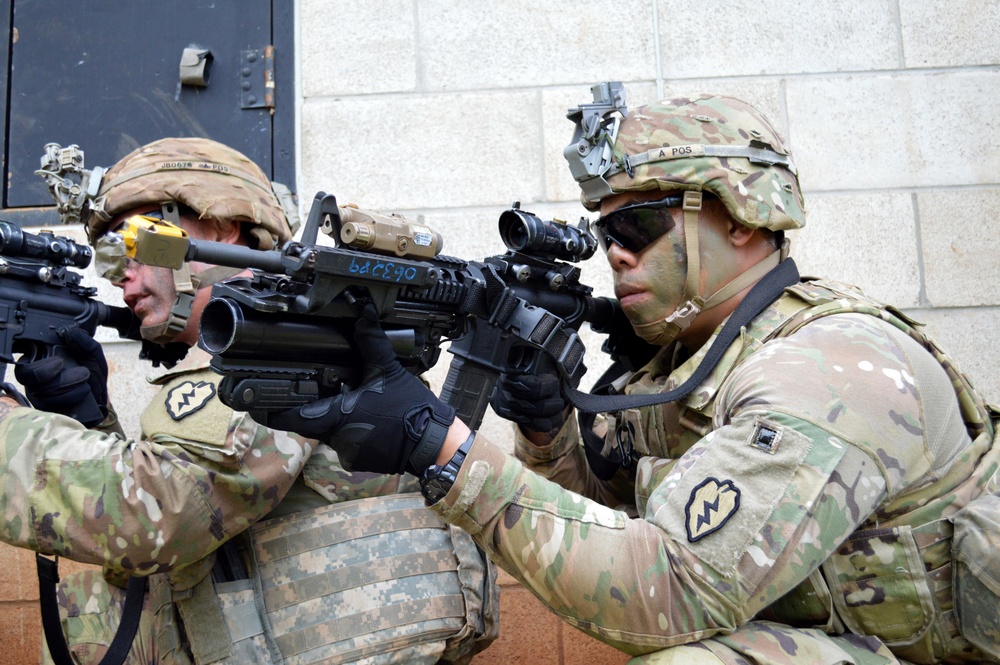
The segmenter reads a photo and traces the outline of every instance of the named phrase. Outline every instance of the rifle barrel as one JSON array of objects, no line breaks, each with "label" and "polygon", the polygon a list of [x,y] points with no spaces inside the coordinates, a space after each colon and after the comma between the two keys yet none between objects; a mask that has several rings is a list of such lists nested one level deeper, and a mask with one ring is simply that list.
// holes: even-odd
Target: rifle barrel
[{"label": "rifle barrel", "polygon": [[284,270],[282,260],[283,253],[278,250],[259,250],[235,244],[201,240],[190,240],[186,260],[197,260],[209,264],[239,268],[256,268],[269,273],[283,274]]}]

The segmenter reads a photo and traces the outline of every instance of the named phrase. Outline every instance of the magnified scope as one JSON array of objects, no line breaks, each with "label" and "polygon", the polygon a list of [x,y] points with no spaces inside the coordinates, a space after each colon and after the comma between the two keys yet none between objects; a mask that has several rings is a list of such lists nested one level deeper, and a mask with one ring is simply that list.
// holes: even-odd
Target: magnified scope
[{"label": "magnified scope", "polygon": [[520,210],[516,202],[513,207],[501,214],[498,222],[500,235],[504,243],[510,250],[542,258],[575,262],[588,259],[596,252],[597,241],[584,224],[579,228],[557,221],[546,221],[529,212]]},{"label": "magnified scope", "polygon": [[0,253],[7,257],[41,261],[56,265],[85,269],[91,262],[93,254],[91,247],[76,242],[68,237],[56,236],[50,231],[43,231],[37,234],[24,231],[15,224],[0,220]]}]

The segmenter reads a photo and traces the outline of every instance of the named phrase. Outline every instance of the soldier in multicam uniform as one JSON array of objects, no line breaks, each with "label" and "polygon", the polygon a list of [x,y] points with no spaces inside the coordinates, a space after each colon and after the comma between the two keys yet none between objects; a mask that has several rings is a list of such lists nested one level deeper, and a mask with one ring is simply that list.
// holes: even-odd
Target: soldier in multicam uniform
[{"label": "soldier in multicam uniform", "polygon": [[[62,628],[76,663],[98,663],[105,654],[122,618],[128,576],[149,576],[138,631],[128,655],[128,663],[269,663],[295,656],[298,661],[405,663],[466,662],[496,636],[498,612],[494,571],[466,534],[439,521],[416,494],[416,478],[344,471],[332,449],[309,439],[268,429],[224,405],[215,394],[220,377],[209,369],[210,356],[196,347],[200,317],[213,283],[240,271],[192,262],[178,271],[113,261],[109,232],[137,213],[174,220],[192,237],[272,250],[292,237],[286,214],[264,172],[241,153],[208,139],[162,139],[133,151],[105,174],[96,199],[82,213],[91,240],[127,304],[141,320],[143,337],[156,343],[190,346],[186,359],[154,381],[163,388],[141,416],[142,438],[124,438],[113,411],[92,430],[64,416],[19,406],[11,397],[0,397],[0,480],[2,484],[0,539],[9,544],[102,566],[104,572],[89,571],[69,576],[57,585]],[[67,386],[81,380],[22,365],[16,369],[27,394],[57,405]],[[76,340],[93,375],[82,382],[101,392],[108,373],[99,344]]]},{"label": "soldier in multicam uniform", "polygon": [[[799,278],[787,256],[784,231],[804,226],[805,216],[796,170],[781,137],[756,109],[731,97],[704,95],[668,100],[629,111],[622,104],[589,118],[577,108],[581,126],[567,154],[587,207],[602,214],[594,224],[613,270],[616,295],[638,335],[661,348],[649,363],[612,385],[628,395],[661,395],[681,385],[705,363],[714,363],[692,391],[678,401],[611,412],[597,423],[600,458],[617,462],[598,478],[566,402],[547,377],[507,375],[492,404],[521,425],[514,458],[454,420],[433,464],[422,472],[423,496],[444,519],[467,530],[494,559],[568,623],[635,657],[629,663],[926,663],[988,660],[1000,656],[1000,606],[997,570],[974,579],[961,575],[998,559],[981,545],[978,558],[966,544],[999,542],[996,417],[951,360],[904,315],[841,283]],[[349,416],[314,418],[330,405],[314,404],[308,414],[290,411],[268,422],[339,446],[340,428],[355,421]],[[737,323],[734,336],[710,362],[709,351],[754,285],[791,273],[755,315]],[[424,445],[404,432],[397,443],[405,452]],[[434,399],[414,389],[412,400],[436,408]]]}]

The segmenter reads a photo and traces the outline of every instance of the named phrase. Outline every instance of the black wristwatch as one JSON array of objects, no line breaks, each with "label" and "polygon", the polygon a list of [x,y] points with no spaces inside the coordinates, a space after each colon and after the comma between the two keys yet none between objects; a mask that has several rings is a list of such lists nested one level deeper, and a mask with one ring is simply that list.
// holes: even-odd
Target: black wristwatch
[{"label": "black wristwatch", "polygon": [[421,493],[428,504],[434,504],[443,499],[455,482],[460,469],[475,438],[477,432],[473,431],[448,462],[442,466],[435,464],[427,468],[420,479]]}]

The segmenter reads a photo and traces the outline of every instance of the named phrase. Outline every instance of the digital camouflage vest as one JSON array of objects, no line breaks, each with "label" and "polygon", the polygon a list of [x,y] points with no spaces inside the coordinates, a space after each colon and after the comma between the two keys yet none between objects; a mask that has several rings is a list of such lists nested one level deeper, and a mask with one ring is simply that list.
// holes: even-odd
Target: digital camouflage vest
[{"label": "digital camouflage vest", "polygon": [[[214,567],[223,548],[188,566],[150,577],[149,597],[159,662],[186,665],[229,665],[248,663],[346,663],[399,664],[465,663],[497,637],[499,628],[499,593],[495,568],[465,531],[442,522],[417,493],[401,493],[327,503],[314,490],[304,490],[312,499],[294,502],[291,491],[282,502],[295,504],[283,514],[261,520],[233,540],[247,573],[228,582],[215,579]],[[215,397],[218,375],[207,369],[207,357],[194,353],[188,362],[160,376],[164,396],[153,401],[142,416],[143,431],[159,438],[177,440],[192,457],[225,461],[233,453],[224,446],[233,412]]]},{"label": "digital camouflage vest", "polygon": [[190,665],[189,650],[197,665],[255,663],[401,664],[466,663],[497,636],[499,625],[499,595],[494,568],[482,555],[468,534],[443,522],[425,507],[420,494],[404,494],[349,501],[260,522],[242,539],[242,548],[250,554],[250,578],[221,583],[193,568],[186,569],[191,575],[153,575],[150,592],[160,662]]}]

